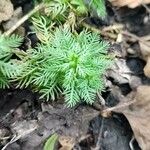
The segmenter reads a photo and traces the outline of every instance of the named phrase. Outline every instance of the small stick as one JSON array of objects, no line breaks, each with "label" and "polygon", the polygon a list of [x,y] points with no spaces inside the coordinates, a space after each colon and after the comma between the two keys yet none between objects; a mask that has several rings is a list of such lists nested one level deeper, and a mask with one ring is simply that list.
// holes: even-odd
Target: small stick
[{"label": "small stick", "polygon": [[102,136],[104,125],[104,118],[102,118],[101,122],[101,126],[99,130],[98,140],[97,138],[96,147],[92,150],[100,150],[101,148],[101,144]]},{"label": "small stick", "polygon": [[105,29],[102,29],[102,30],[95,27],[91,26],[88,24],[84,22],[82,22],[82,24],[84,27],[89,29],[95,32],[99,33],[103,36],[108,37],[112,39],[116,39],[117,37],[117,35],[113,33],[102,31]]},{"label": "small stick", "polygon": [[27,132],[23,133],[22,134],[22,135],[15,134],[12,138],[1,150],[6,150],[7,147],[11,144],[17,141],[21,138],[24,137],[32,132],[38,128],[36,127],[34,127],[32,128],[25,131]]},{"label": "small stick", "polygon": [[140,37],[142,40],[149,41],[150,39],[150,35],[148,35]]},{"label": "small stick", "polygon": [[150,14],[150,10],[148,6],[142,2],[141,1],[141,5],[146,9],[149,14]]},{"label": "small stick", "polygon": [[150,10],[148,6],[144,4],[142,4],[143,8],[144,6],[145,8],[150,15]]},{"label": "small stick", "polygon": [[108,31],[117,30],[122,30],[124,28],[123,24],[113,24],[115,25],[111,25],[107,27],[105,27],[101,30],[106,32]]},{"label": "small stick", "polygon": [[36,12],[41,9],[45,6],[44,3],[42,3],[38,5],[32,10],[27,14],[22,17],[17,23],[8,30],[5,32],[4,33],[5,36],[9,36],[10,35],[21,25],[27,20]]},{"label": "small stick", "polygon": [[122,34],[125,35],[129,36],[135,39],[136,40],[141,42],[148,46],[150,46],[150,44],[146,41],[136,35],[126,31],[123,31]]},{"label": "small stick", "polygon": [[118,109],[126,107],[136,102],[136,100],[131,100],[133,101],[129,101],[122,104],[120,104],[116,106],[104,109],[103,111],[102,109],[102,114],[105,113],[111,112],[112,111],[116,111]]},{"label": "small stick", "polygon": [[135,139],[134,135],[133,135],[129,143],[130,148],[131,150],[135,150],[134,147],[133,142],[134,144]]},{"label": "small stick", "polygon": [[1,149],[4,150],[11,144],[14,143],[17,139],[17,135],[14,135],[10,141]]},{"label": "small stick", "polygon": [[99,92],[97,92],[97,95],[99,99],[100,104],[103,106],[105,106],[105,101],[103,97],[101,96]]}]

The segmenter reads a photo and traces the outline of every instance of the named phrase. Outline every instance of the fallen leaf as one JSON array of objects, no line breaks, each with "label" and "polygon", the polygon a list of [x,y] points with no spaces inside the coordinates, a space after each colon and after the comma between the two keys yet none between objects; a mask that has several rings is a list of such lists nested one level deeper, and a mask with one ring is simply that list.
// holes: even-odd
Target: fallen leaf
[{"label": "fallen leaf", "polygon": [[0,0],[0,23],[3,21],[9,20],[13,14],[14,11],[13,6],[10,0]]},{"label": "fallen leaf", "polygon": [[148,41],[147,41],[144,43],[139,41],[140,49],[142,56],[144,60],[148,60],[147,59],[150,55],[150,42]]},{"label": "fallen leaf", "polygon": [[121,0],[109,0],[112,4],[112,5],[120,7],[127,6],[131,8],[134,8],[142,4],[146,4],[150,3],[150,0],[123,0],[125,1]]},{"label": "fallen leaf", "polygon": [[[124,114],[128,120],[134,133],[136,139],[138,143],[142,150],[149,150],[150,148],[150,112],[150,86],[143,86],[143,85],[138,87],[136,93],[135,91],[134,96],[135,97],[131,99],[136,101],[135,102],[128,106],[117,110],[113,110],[116,112],[119,112]],[[132,95],[133,95],[133,92],[131,92],[128,96],[128,97]],[[132,101],[131,100],[130,97],[128,100]],[[128,98],[123,97],[126,99]]]},{"label": "fallen leaf", "polygon": [[150,79],[150,57],[148,57],[147,62],[144,68],[144,72],[145,76],[149,77]]},{"label": "fallen leaf", "polygon": [[139,42],[141,54],[142,54],[142,58],[146,61],[146,64],[144,68],[144,72],[145,76],[149,77],[150,79],[150,42],[148,41],[144,43],[143,42]]}]

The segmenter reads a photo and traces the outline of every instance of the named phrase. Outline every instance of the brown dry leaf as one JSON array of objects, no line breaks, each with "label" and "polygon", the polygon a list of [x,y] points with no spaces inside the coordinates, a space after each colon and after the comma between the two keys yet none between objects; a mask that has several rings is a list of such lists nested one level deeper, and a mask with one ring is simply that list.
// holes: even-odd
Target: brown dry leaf
[{"label": "brown dry leaf", "polygon": [[61,145],[62,147],[58,150],[72,150],[73,146],[74,148],[75,142],[74,138],[67,136],[60,136],[59,138],[59,142]]},{"label": "brown dry leaf", "polygon": [[[134,96],[135,101],[136,102],[131,105],[123,109],[118,110],[115,112],[120,112],[124,114],[128,120],[131,126],[134,133],[136,139],[140,146],[142,150],[149,150],[150,148],[150,93],[150,86],[139,86]],[[134,93],[132,91],[132,93],[130,95]]]},{"label": "brown dry leaf", "polygon": [[10,0],[0,0],[0,22],[5,21],[10,19],[13,14],[14,11],[13,6]]},{"label": "brown dry leaf", "polygon": [[147,62],[144,68],[144,72],[145,76],[149,77],[150,79],[150,55],[147,59]]},{"label": "brown dry leaf", "polygon": [[144,60],[147,60],[148,57],[150,57],[150,42],[148,41],[147,41],[144,43],[139,41],[140,48],[142,56]]},{"label": "brown dry leaf", "polygon": [[146,4],[150,3],[150,0],[109,0],[112,4],[112,5],[120,7],[127,6],[131,8],[134,8],[142,4]]},{"label": "brown dry leaf", "polygon": [[139,41],[140,48],[142,56],[143,59],[147,62],[145,67],[144,68],[144,74],[148,77],[150,77],[150,42],[148,41],[147,41],[144,43]]}]

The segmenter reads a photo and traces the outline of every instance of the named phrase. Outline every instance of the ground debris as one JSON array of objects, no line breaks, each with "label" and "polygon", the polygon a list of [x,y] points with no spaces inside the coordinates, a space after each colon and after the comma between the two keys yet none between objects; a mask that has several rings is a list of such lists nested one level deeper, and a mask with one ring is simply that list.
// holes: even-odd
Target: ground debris
[{"label": "ground debris", "polygon": [[75,139],[71,137],[64,136],[60,136],[59,139],[59,143],[61,144],[61,148],[58,150],[72,150],[73,146],[74,148],[75,143]]},{"label": "ground debris", "polygon": [[142,56],[142,57],[146,62],[146,64],[144,68],[144,74],[148,77],[150,77],[150,39],[148,40],[144,43],[143,43],[139,41],[140,49]]},{"label": "ground debris", "polygon": [[[138,143],[142,150],[149,150],[150,146],[150,123],[149,125],[150,120],[149,115],[150,117],[150,94],[149,96],[150,90],[150,86],[144,85],[142,85],[137,88],[137,91],[129,93],[127,97],[123,97],[123,95],[122,94],[120,98],[121,100],[124,99],[118,105],[113,108],[109,108],[105,110],[107,112],[106,110],[111,111],[122,113],[125,115],[129,122],[134,133],[134,135]],[[125,104],[129,103],[128,104],[128,105]]]},{"label": "ground debris", "polygon": [[0,5],[1,3],[0,8],[0,22],[5,21],[10,19],[13,14],[14,11],[13,6],[10,0],[0,0]]},{"label": "ground debris", "polygon": [[123,7],[123,6],[127,6],[131,8],[134,8],[142,4],[146,4],[150,3],[150,0],[124,0],[126,1],[118,0],[109,0],[114,6]]},{"label": "ground debris", "polygon": [[[4,30],[5,31],[9,30],[13,25],[17,23],[20,18],[21,18],[23,14],[22,9],[23,8],[19,7],[18,8],[14,10],[12,17],[6,22],[2,23]],[[23,37],[25,36],[25,28],[22,26],[20,26],[20,28],[19,26],[15,32],[15,34],[17,34]]]}]

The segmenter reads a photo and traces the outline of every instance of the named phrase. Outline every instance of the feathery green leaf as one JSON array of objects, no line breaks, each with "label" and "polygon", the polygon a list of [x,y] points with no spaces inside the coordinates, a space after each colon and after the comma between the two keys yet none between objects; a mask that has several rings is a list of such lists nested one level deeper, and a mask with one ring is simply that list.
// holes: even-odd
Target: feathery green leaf
[{"label": "feathery green leaf", "polygon": [[107,54],[107,50],[109,46],[107,42],[102,42],[98,35],[87,31],[83,31],[78,34],[73,34],[67,29],[62,29],[58,28],[53,32],[51,33],[51,37],[47,44],[41,44],[35,49],[33,49],[27,52],[28,54],[25,60],[25,66],[22,72],[18,77],[20,87],[24,87],[31,86],[42,94],[41,98],[46,97],[48,101],[50,99],[54,100],[60,91],[64,96],[66,102],[68,106],[72,107],[81,102],[82,101],[91,104],[94,102],[97,91],[102,91],[104,88],[104,83],[102,79],[106,69],[109,67],[112,62],[112,58]]}]

